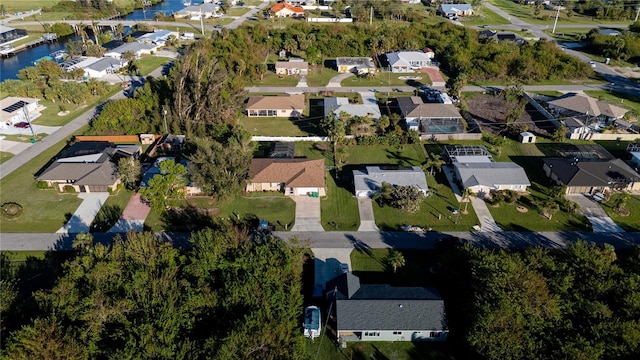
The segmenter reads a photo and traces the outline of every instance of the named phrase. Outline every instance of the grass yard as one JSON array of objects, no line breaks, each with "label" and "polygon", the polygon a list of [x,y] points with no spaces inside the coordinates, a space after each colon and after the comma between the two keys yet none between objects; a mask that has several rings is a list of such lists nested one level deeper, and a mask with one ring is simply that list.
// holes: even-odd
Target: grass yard
[{"label": "grass yard", "polygon": [[430,277],[429,267],[432,265],[434,252],[427,250],[400,250],[404,256],[406,265],[397,269],[395,275],[392,268],[388,264],[387,259],[391,249],[359,249],[352,251],[351,255],[352,271],[356,276],[360,277],[361,283],[368,284],[389,284],[395,286],[434,286]]},{"label": "grass yard", "polygon": [[358,204],[357,200],[348,188],[349,181],[351,174],[344,174],[337,182],[341,185],[336,184],[336,180],[328,171],[326,174],[327,196],[321,199],[321,219],[323,227],[327,231],[354,231],[358,229],[360,221],[359,215]]},{"label": "grass yard", "polygon": [[329,143],[321,142],[295,142],[295,148],[294,157],[304,157],[312,159],[323,158],[325,159],[325,165],[329,166],[333,164],[333,158],[331,154],[331,148]]},{"label": "grass yard", "polygon": [[7,256],[7,260],[11,262],[24,262],[29,258],[44,259],[47,251],[2,251],[2,254]]},{"label": "grass yard", "polygon": [[251,83],[247,86],[278,86],[289,87],[297,85],[299,80],[298,76],[280,76],[273,72],[269,71],[264,76],[262,80],[258,80]]},{"label": "grass yard", "polygon": [[379,164],[395,164],[405,166],[420,166],[425,160],[425,155],[424,151],[419,144],[411,144],[399,148],[392,146],[377,145],[365,146],[353,146],[348,148],[347,165]]},{"label": "grass yard", "polygon": [[133,194],[133,192],[122,187],[116,193],[109,196],[90,226],[91,232],[106,232],[116,223],[122,214]]},{"label": "grass yard", "polygon": [[338,75],[338,71],[320,66],[310,66],[307,77],[307,82],[308,86],[313,87],[321,87],[325,86],[329,83],[330,79]]},{"label": "grass yard", "polygon": [[607,202],[601,204],[606,213],[621,227],[626,231],[633,232],[640,232],[640,196],[631,196],[627,202],[625,208],[630,212],[628,216],[622,216],[613,210],[613,205],[615,198],[622,196],[622,194],[613,194]]},{"label": "grass yard", "polygon": [[69,112],[68,114],[61,116],[57,115],[61,110],[60,106],[61,105],[48,100],[42,99],[38,102],[46,108],[40,112],[42,115],[32,121],[34,124],[48,126],[62,126],[68,123],[83,113],[87,111],[118,92],[122,90],[121,85],[117,84],[111,86],[107,94],[100,98],[92,97],[84,104],[78,105],[68,104],[64,104],[64,106]]},{"label": "grass yard", "polygon": [[225,15],[228,16],[240,16],[248,12],[251,9],[244,7],[232,7],[227,9]]},{"label": "grass yard", "polygon": [[1,4],[5,7],[6,11],[12,14],[16,12],[22,12],[44,8],[50,7],[54,5],[60,1],[58,0],[41,0],[35,1],[13,0],[3,0]]},{"label": "grass yard", "polygon": [[584,92],[588,95],[595,98],[613,105],[619,106],[633,111],[638,115],[640,115],[640,96],[634,96],[629,94],[616,92],[611,92],[603,90],[585,90]]},{"label": "grass yard", "polygon": [[[553,25],[557,11],[543,9],[538,17],[534,17],[534,5],[522,5],[510,0],[489,0],[489,2],[510,14],[528,23],[534,24]],[[574,12],[571,17],[566,16],[566,11],[561,11],[560,16],[558,20],[558,24],[607,24],[611,23],[630,24],[632,21],[618,21],[603,19],[601,20],[586,16],[584,16]]]},{"label": "grass yard", "polygon": [[14,156],[12,153],[0,151],[0,164],[1,164],[6,161],[10,159]]},{"label": "grass yard", "polygon": [[151,55],[149,55],[141,58],[136,61],[140,74],[141,75],[145,76],[149,74],[154,70],[173,59],[163,57],[159,57]]},{"label": "grass yard", "polygon": [[[357,76],[352,76],[345,79],[341,82],[341,86],[346,87],[369,86],[410,86],[431,85],[430,77],[425,73],[399,73],[384,72],[376,74],[378,75],[372,78],[368,78]],[[421,77],[421,79],[413,80],[401,80],[400,77],[413,77]]]},{"label": "grass yard", "polygon": [[478,219],[471,205],[467,207],[468,213],[457,216],[453,216],[451,212],[451,208],[459,208],[460,204],[456,199],[454,194],[446,180],[444,174],[438,173],[435,178],[431,176],[427,176],[427,180],[430,190],[430,196],[424,199],[419,211],[415,213],[410,213],[386,206],[381,208],[374,200],[373,207],[377,226],[383,231],[400,230],[401,226],[406,225],[417,226],[425,228],[430,228],[436,231],[470,231],[474,225],[478,225]]},{"label": "grass yard", "polygon": [[550,90],[546,91],[534,91],[533,93],[545,96],[554,97],[558,97],[563,95],[563,93],[558,91]]},{"label": "grass yard", "polygon": [[242,116],[239,121],[243,128],[247,130],[251,135],[274,136],[316,136],[322,134],[322,130],[320,128],[319,120],[304,118],[298,120],[296,119],[277,118],[267,117],[252,117]]},{"label": "grass yard", "polygon": [[465,25],[469,26],[470,25],[506,25],[511,23],[508,20],[487,8],[483,6],[474,7],[474,15],[470,17],[460,17],[460,21]]},{"label": "grass yard", "polygon": [[[37,188],[34,174],[47,164],[54,156],[66,146],[67,138],[51,147],[12,173],[0,180],[0,204],[7,202],[15,202],[23,206],[23,213],[21,217],[12,221],[2,220],[1,232],[55,232],[65,223],[65,214],[73,214],[81,202],[76,194],[60,193],[54,189],[41,190]],[[83,127],[78,133],[85,131],[87,127]]]},{"label": "grass yard", "polygon": [[283,194],[275,192],[261,192],[259,193],[253,193],[245,194],[230,201],[216,204],[216,207],[220,209],[219,217],[234,217],[236,213],[241,216],[250,214],[254,214],[261,219],[266,219],[271,224],[275,226],[276,230],[289,230],[293,227],[295,218],[295,202]]}]

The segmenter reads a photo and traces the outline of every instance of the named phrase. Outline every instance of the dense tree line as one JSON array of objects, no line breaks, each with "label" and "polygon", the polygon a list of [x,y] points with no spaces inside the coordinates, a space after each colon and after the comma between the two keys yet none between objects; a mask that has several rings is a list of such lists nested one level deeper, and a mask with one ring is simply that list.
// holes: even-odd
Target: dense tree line
[{"label": "dense tree line", "polygon": [[586,39],[590,51],[603,56],[616,59],[626,60],[630,62],[634,62],[640,60],[640,32],[622,32],[616,36],[605,35],[599,33],[599,29],[593,29],[586,35]]},{"label": "dense tree line", "polygon": [[640,250],[634,249],[621,258],[610,245],[598,246],[584,242],[579,242],[567,249],[551,251],[534,248],[521,252],[487,250],[471,248],[459,249],[451,255],[443,270],[443,290],[450,299],[448,306],[456,312],[449,311],[451,326],[460,332],[461,340],[484,359],[630,359],[640,356]]},{"label": "dense tree line", "polygon": [[563,3],[569,12],[573,11],[577,13],[594,17],[599,19],[620,20],[627,20],[634,19],[637,11],[637,7],[640,6],[640,1],[634,0],[565,0]]},{"label": "dense tree line", "polygon": [[[270,237],[252,240],[238,228],[220,225],[218,229],[206,229],[192,235],[190,250],[179,250],[150,233],[131,233],[124,239],[118,239],[111,245],[94,244],[90,236],[82,233],[74,243],[76,250],[72,258],[63,264],[61,273],[51,288],[40,290],[31,295],[23,293],[28,279],[16,279],[3,261],[2,295],[1,299],[3,346],[8,359],[75,359],[94,358],[127,359],[300,359],[303,353],[303,339],[298,319],[302,306],[301,284],[302,253],[281,240]],[[12,323],[7,314],[26,311],[29,317]],[[33,303],[34,308],[26,309],[24,303]]]}]

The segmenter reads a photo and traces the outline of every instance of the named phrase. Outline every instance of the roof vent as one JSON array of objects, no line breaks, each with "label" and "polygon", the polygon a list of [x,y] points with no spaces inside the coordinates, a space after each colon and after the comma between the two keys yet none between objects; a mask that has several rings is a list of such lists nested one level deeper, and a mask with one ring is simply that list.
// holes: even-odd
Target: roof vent
[{"label": "roof vent", "polygon": [[404,306],[401,304],[399,304],[399,308],[402,308]]}]

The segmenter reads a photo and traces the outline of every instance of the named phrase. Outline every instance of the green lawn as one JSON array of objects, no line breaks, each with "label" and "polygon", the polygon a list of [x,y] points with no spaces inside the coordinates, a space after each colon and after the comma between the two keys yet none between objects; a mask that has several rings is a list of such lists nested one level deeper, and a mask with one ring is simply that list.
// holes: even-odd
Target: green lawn
[{"label": "green lawn", "polygon": [[41,0],[35,1],[13,0],[4,0],[0,3],[5,7],[6,11],[12,14],[19,11],[22,12],[32,10],[36,10],[40,8],[45,8],[50,7],[54,5],[60,1],[58,0]]},{"label": "green lawn", "polygon": [[474,15],[470,17],[460,17],[460,21],[465,25],[505,25],[511,23],[506,19],[494,12],[483,6],[479,7],[474,7]]},{"label": "green lawn", "polygon": [[329,166],[333,164],[333,158],[330,151],[330,147],[329,143],[323,142],[295,142],[295,148],[294,157],[304,157],[312,159],[323,158],[325,159],[325,165]]},{"label": "green lawn", "polygon": [[[430,77],[425,73],[401,73],[381,72],[372,78],[368,78],[356,76],[352,76],[345,79],[341,82],[341,86],[345,87],[366,86],[408,86],[431,85]],[[422,79],[410,80],[401,80],[400,77],[419,77]]]},{"label": "green lawn", "polygon": [[534,91],[533,93],[545,96],[556,97],[562,96],[563,94],[562,92],[551,90],[547,91]]},{"label": "green lawn", "polygon": [[414,144],[410,145],[406,145],[399,149],[397,147],[380,145],[362,146],[352,146],[347,149],[348,152],[347,161],[348,165],[377,164],[395,164],[405,166],[420,166],[425,160],[425,154],[420,144]]},{"label": "green lawn", "polygon": [[325,86],[329,83],[330,79],[338,75],[339,74],[336,70],[322,67],[323,66],[310,66],[309,71],[307,77],[307,84],[311,87],[320,87]]},{"label": "green lawn", "polygon": [[628,216],[621,216],[613,210],[612,205],[617,197],[623,196],[621,194],[613,194],[610,200],[602,204],[602,207],[609,216],[613,219],[615,223],[622,227],[625,231],[636,232],[640,232],[640,196],[633,196],[627,201],[626,208],[630,212]]},{"label": "green lawn", "polygon": [[298,76],[281,76],[269,71],[264,76],[262,80],[257,80],[249,84],[248,86],[280,86],[287,87],[296,86],[299,80]]},{"label": "green lawn", "polygon": [[104,96],[100,98],[92,97],[84,104],[78,105],[68,104],[64,104],[64,107],[71,112],[62,116],[57,115],[60,111],[60,105],[51,101],[43,99],[38,102],[46,108],[41,111],[41,116],[33,120],[34,124],[49,126],[61,126],[68,123],[83,113],[87,111],[114,94],[122,90],[121,85],[117,84],[109,87],[108,93]]},{"label": "green lawn", "polygon": [[106,232],[115,224],[122,214],[133,194],[133,192],[122,187],[114,194],[110,195],[96,216],[90,227],[92,232]]},{"label": "green lawn", "polygon": [[0,151],[0,164],[1,164],[6,161],[10,159],[14,156],[12,153]]},{"label": "green lawn", "polygon": [[352,272],[360,278],[362,283],[369,284],[390,284],[396,286],[433,286],[432,281],[427,274],[429,274],[429,267],[432,265],[434,252],[427,250],[401,250],[405,260],[405,266],[397,269],[394,275],[393,270],[388,264],[387,258],[391,249],[368,249],[364,250],[355,250],[351,252]]},{"label": "green lawn", "polygon": [[262,193],[253,193],[245,194],[232,200],[217,204],[216,207],[220,209],[219,217],[234,217],[236,213],[241,216],[250,214],[254,214],[260,218],[268,220],[270,224],[275,225],[277,230],[289,230],[293,227],[295,218],[295,205],[294,201],[280,193],[274,192],[266,192]]},{"label": "green lawn", "polygon": [[604,90],[586,90],[585,93],[590,96],[608,103],[614,105],[628,109],[633,111],[640,116],[640,96],[635,96],[624,93],[615,92],[611,92]]},{"label": "green lawn", "polygon": [[351,183],[347,180],[350,174],[343,174],[343,177],[338,181],[340,185],[336,184],[336,180],[328,171],[326,174],[327,196],[321,199],[321,203],[322,225],[326,231],[353,231],[358,229],[360,220],[357,200],[347,186]]},{"label": "green lawn", "polygon": [[227,10],[225,14],[225,15],[230,16],[240,16],[244,14],[250,10],[249,8],[243,7],[232,7],[228,9]]},{"label": "green lawn", "polygon": [[2,254],[7,255],[8,261],[15,262],[22,262],[26,261],[26,259],[31,257],[39,259],[44,259],[47,251],[2,251]]},{"label": "green lawn", "polygon": [[[534,17],[533,13],[534,5],[522,5],[510,0],[490,0],[488,1],[510,14],[526,22],[533,24],[553,25],[557,11],[543,9],[538,17]],[[611,23],[630,24],[631,20],[623,21],[617,21],[604,19],[600,20],[590,17],[581,15],[574,12],[571,17],[566,16],[566,11],[561,11],[558,24],[606,24]]]},{"label": "green lawn", "polygon": [[146,75],[150,74],[154,70],[171,60],[170,58],[158,57],[153,55],[150,55],[139,58],[141,59],[135,60],[141,75]]},{"label": "green lawn", "polygon": [[243,115],[239,120],[239,122],[251,135],[274,136],[317,136],[323,132],[320,128],[319,119],[315,119],[303,118],[299,120],[295,119],[264,117],[248,117]]},{"label": "green lawn", "polygon": [[[7,202],[16,202],[22,205],[24,213],[21,217],[13,221],[2,221],[0,232],[55,232],[65,223],[65,215],[72,214],[82,201],[74,194],[62,194],[53,189],[41,190],[37,188],[34,174],[43,167],[61,150],[65,147],[67,138],[54,145],[17,170],[0,180],[0,204]],[[86,127],[79,130],[79,134],[85,131]]]}]

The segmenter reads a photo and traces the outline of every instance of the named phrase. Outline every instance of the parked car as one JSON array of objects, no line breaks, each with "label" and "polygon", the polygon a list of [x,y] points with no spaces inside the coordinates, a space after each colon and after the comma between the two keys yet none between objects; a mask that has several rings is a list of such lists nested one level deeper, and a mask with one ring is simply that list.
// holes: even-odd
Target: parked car
[{"label": "parked car", "polygon": [[19,128],[29,128],[30,126],[31,125],[27,122],[19,122],[14,124],[14,127]]},{"label": "parked car", "polygon": [[596,63],[594,61],[590,61],[589,63],[592,68],[595,68],[596,67]]},{"label": "parked car", "polygon": [[347,273],[349,272],[349,268],[348,264],[344,263],[341,263],[340,265],[340,269],[341,273]]}]

